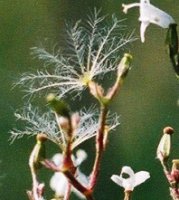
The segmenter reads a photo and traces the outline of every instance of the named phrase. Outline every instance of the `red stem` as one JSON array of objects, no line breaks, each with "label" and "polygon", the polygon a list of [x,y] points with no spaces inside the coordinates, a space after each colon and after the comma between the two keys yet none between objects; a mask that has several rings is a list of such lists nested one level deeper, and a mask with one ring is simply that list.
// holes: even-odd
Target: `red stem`
[{"label": "red stem", "polygon": [[92,191],[88,189],[79,182],[74,176],[71,172],[67,171],[63,172],[64,174],[69,180],[72,185],[85,196],[87,200],[94,200],[93,196],[92,195]]},{"label": "red stem", "polygon": [[100,122],[100,126],[98,132],[96,136],[96,155],[94,163],[92,172],[91,172],[89,184],[89,189],[93,191],[95,186],[96,185],[99,174],[100,169],[100,165],[102,157],[102,154],[104,150],[103,140],[104,136],[104,131],[106,118],[107,112],[108,110],[106,106],[102,105],[101,108]]}]

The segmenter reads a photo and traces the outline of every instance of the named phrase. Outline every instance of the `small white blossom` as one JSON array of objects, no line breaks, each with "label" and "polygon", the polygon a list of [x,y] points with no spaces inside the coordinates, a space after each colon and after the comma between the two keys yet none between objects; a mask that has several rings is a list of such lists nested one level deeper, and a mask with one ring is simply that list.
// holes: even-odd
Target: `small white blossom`
[{"label": "small white blossom", "polygon": [[151,4],[150,5],[150,0],[140,0],[140,3],[134,3],[126,5],[127,4],[122,4],[123,8],[123,12],[126,13],[127,13],[128,9],[132,8],[133,7],[139,7],[140,17],[139,16],[139,21],[141,21],[141,25],[140,30],[141,41],[144,42],[145,40],[145,33],[146,29],[149,25],[151,23],[155,24],[163,28],[168,28],[170,24],[171,24],[175,23],[174,19],[168,14],[165,12],[156,7]]},{"label": "small white blossom", "polygon": [[[50,181],[50,185],[51,189],[55,192],[55,196],[60,197],[64,197],[69,184],[68,179],[62,174],[64,173],[59,172],[55,172]],[[77,168],[76,175],[77,180],[85,186],[89,185],[88,184],[88,177],[80,171],[79,167],[83,161],[87,158],[87,155],[85,151],[80,149],[76,152],[76,157],[72,156],[72,159],[74,163]],[[63,158],[62,154],[58,153],[53,156],[52,161],[58,166],[60,166],[62,162]],[[72,186],[72,191],[75,192],[76,195],[81,198],[85,198],[82,194],[73,187]]]},{"label": "small white blossom", "polygon": [[[142,171],[135,173],[134,172],[131,168],[132,167],[126,166],[124,166],[121,171],[121,174],[119,175],[112,175],[111,178],[114,182],[125,189],[125,191],[133,191],[135,187],[146,181],[146,180],[151,177],[150,176],[149,172],[145,171]],[[122,176],[126,175],[129,177],[124,177]]]}]

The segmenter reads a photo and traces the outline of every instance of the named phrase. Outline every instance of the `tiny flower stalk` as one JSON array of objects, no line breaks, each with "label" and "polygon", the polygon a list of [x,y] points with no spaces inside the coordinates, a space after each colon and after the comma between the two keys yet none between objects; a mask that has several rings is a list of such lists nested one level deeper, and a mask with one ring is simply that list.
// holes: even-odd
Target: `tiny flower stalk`
[{"label": "tiny flower stalk", "polygon": [[117,76],[115,84],[113,86],[108,92],[106,96],[107,99],[112,100],[113,98],[119,90],[121,87],[123,83],[123,82],[127,75],[130,69],[130,65],[132,60],[132,55],[128,53],[125,53],[118,66],[117,71]]},{"label": "tiny flower stalk", "polygon": [[132,191],[124,191],[124,200],[131,200],[132,198]]},{"label": "tiny flower stalk", "polygon": [[109,101],[105,98],[104,93],[104,89],[97,83],[93,81],[90,81],[88,85],[90,92],[100,103],[101,104],[107,104],[108,102]]},{"label": "tiny flower stalk", "polygon": [[58,98],[55,94],[51,93],[47,96],[47,101],[50,107],[51,107],[55,114],[57,123],[59,127],[59,129],[63,131],[64,135],[64,139],[70,139],[71,136],[68,134],[71,134],[72,130],[71,131],[70,116],[70,110],[67,104],[63,101]]},{"label": "tiny flower stalk", "polygon": [[59,127],[59,128],[63,134],[62,137],[66,144],[66,146],[64,146],[64,152],[63,150],[64,156],[62,168],[62,171],[70,170],[73,174],[75,170],[71,157],[72,151],[71,146],[73,135],[73,129],[72,125],[71,118],[70,110],[67,104],[63,101],[59,99],[53,94],[49,94],[47,97],[47,101],[54,111],[56,118],[57,123]]},{"label": "tiny flower stalk", "polygon": [[39,183],[38,180],[37,175],[37,171],[42,167],[41,163],[45,158],[45,149],[44,142],[47,140],[46,135],[42,134],[38,134],[36,138],[37,141],[31,154],[29,160],[29,166],[31,171],[32,179],[32,191],[28,191],[27,193],[30,199],[32,198],[32,200],[40,200],[42,197],[44,188],[44,184],[43,183]]},{"label": "tiny flower stalk", "polygon": [[105,96],[104,91],[104,89],[99,85],[93,81],[89,82],[88,86],[91,94],[101,103],[99,104],[107,105],[109,104],[121,87],[125,78],[127,75],[129,71],[132,58],[132,55],[125,53],[118,66],[117,71],[117,77],[115,82],[113,86],[109,90]]}]

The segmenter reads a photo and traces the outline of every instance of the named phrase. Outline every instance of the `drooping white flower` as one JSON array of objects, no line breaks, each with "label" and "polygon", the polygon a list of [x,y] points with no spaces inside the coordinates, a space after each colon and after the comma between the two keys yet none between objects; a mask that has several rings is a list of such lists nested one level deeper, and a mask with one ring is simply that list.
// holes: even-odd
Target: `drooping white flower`
[{"label": "drooping white flower", "polygon": [[139,16],[139,21],[141,21],[141,25],[140,30],[141,41],[144,42],[145,40],[145,33],[146,29],[149,25],[151,23],[155,24],[163,28],[169,28],[169,27],[170,24],[174,24],[175,22],[174,20],[170,15],[163,11],[151,4],[150,5],[150,0],[140,0],[140,3],[136,3],[128,4],[129,5],[122,4],[123,8],[123,12],[126,13],[127,13],[128,9],[129,9],[133,7],[139,7],[140,17]]},{"label": "drooping white flower", "polygon": [[[51,189],[55,192],[55,196],[58,197],[64,197],[66,192],[68,188],[68,184],[69,184],[68,180],[64,175],[63,173],[59,172],[55,172],[50,181],[50,185]],[[76,172],[76,176],[77,180],[85,186],[89,185],[88,184],[88,177],[80,171],[79,167],[83,161],[87,158],[87,155],[85,151],[80,149],[76,152],[76,157],[74,156],[72,156],[72,161],[73,159],[74,164],[77,168]],[[58,166],[60,166],[62,164],[63,156],[62,154],[58,153],[53,156],[52,161]],[[71,191],[75,192],[76,195],[81,198],[85,198],[82,194],[73,187],[72,186]]]},{"label": "drooping white flower", "polygon": [[[142,171],[135,173],[134,172],[131,168],[132,167],[126,166],[124,166],[121,171],[121,174],[119,175],[112,175],[111,178],[114,182],[125,189],[125,191],[133,191],[135,187],[146,181],[146,180],[151,177],[150,176],[149,172],[145,171]],[[128,177],[126,178],[122,176],[127,175]]]}]

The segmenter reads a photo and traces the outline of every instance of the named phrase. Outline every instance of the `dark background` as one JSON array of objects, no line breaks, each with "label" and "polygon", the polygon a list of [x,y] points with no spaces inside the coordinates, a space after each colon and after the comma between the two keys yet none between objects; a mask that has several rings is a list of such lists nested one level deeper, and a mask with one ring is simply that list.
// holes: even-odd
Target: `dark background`
[{"label": "dark background", "polygon": [[[104,200],[113,199],[123,199],[123,191],[109,179],[112,174],[119,173],[122,166],[127,165],[131,166],[135,171],[146,170],[151,173],[151,179],[144,184],[136,188],[133,199],[158,200],[158,199],[169,200],[168,184],[163,174],[160,164],[155,158],[156,149],[164,127],[170,125],[175,129],[175,134],[173,138],[172,153],[171,158],[179,158],[179,108],[177,104],[179,96],[179,82],[175,76],[167,55],[164,43],[165,39],[166,31],[154,25],[150,25],[146,33],[146,41],[143,45],[139,40],[133,43],[130,51],[133,55],[133,67],[126,81],[118,98],[114,101],[112,109],[116,111],[121,115],[120,120],[121,124],[115,133],[110,134],[110,142],[103,160],[101,174],[99,183],[96,189],[96,199]],[[62,36],[65,21],[75,21],[79,19],[86,19],[88,11],[94,8],[102,8],[102,14],[116,14],[119,19],[127,18],[126,23],[129,31],[136,30],[134,35],[139,36],[138,8],[129,10],[129,15],[123,15],[121,5],[132,1],[108,0],[38,0],[0,0],[0,75],[0,133],[0,172],[1,176],[0,183],[0,198],[6,200],[27,199],[25,191],[31,187],[31,179],[28,164],[28,157],[33,147],[34,142],[34,138],[25,137],[11,144],[8,140],[10,136],[9,131],[16,127],[16,121],[13,113],[24,105],[23,93],[19,87],[12,90],[12,85],[20,76],[24,72],[31,71],[35,71],[39,62],[33,59],[30,53],[30,48],[48,40],[52,44],[60,43]],[[179,4],[178,0],[151,1],[160,8],[171,14],[178,23],[179,21]],[[89,160],[82,165],[82,170],[88,174],[93,156],[94,146],[91,140],[81,146],[89,152]],[[51,175],[46,170],[42,170],[42,176],[48,185],[48,180]],[[48,144],[48,157],[58,150]],[[47,192],[48,200],[51,193]],[[44,104],[37,100],[37,104]],[[74,195],[72,199],[78,199]]]}]

